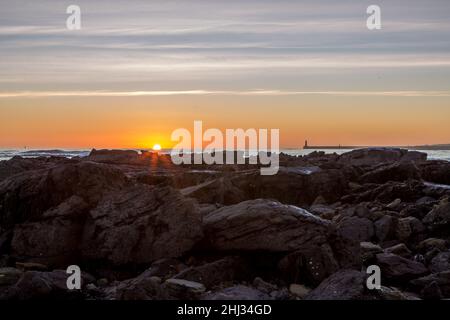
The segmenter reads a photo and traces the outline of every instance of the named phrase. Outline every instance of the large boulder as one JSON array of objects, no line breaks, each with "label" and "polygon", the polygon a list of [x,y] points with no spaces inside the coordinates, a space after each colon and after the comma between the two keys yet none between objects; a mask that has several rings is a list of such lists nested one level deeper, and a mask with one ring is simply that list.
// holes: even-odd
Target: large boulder
[{"label": "large boulder", "polygon": [[73,196],[77,196],[84,200],[91,207],[95,206],[102,196],[108,192],[120,189],[127,185],[128,181],[124,174],[119,170],[106,165],[89,162],[74,162],[60,165],[47,169],[28,171],[3,180],[0,184],[0,226],[8,228],[15,224],[33,220],[39,220],[44,212],[57,206],[68,199]]},{"label": "large boulder", "polygon": [[383,163],[390,163],[404,160],[407,161],[425,161],[428,154],[419,152],[396,148],[365,148],[351,151],[343,154],[339,156],[338,161],[339,162],[356,166],[368,166],[377,165]]},{"label": "large boulder", "polygon": [[222,177],[217,179],[205,182],[198,185],[188,187],[181,190],[180,191],[183,195],[197,199],[199,203],[218,203],[227,205],[234,204],[247,200],[244,192],[234,185],[232,180],[226,177]]},{"label": "large boulder", "polygon": [[13,235],[11,243],[11,254],[18,260],[23,260],[31,262],[42,263],[51,266],[66,266],[77,261],[80,253],[79,248],[81,241],[81,237],[87,212],[88,204],[81,198],[77,196],[73,196],[59,205],[44,212],[41,219],[37,221],[26,222],[15,226],[13,230]]},{"label": "large boulder", "polygon": [[93,149],[88,156],[83,159],[84,160],[103,163],[116,164],[134,164],[138,162],[139,155],[137,151],[131,150],[106,150],[108,149],[99,150]]},{"label": "large boulder", "polygon": [[108,195],[103,198],[95,209],[91,210],[83,235],[83,257],[92,260],[106,260],[115,265],[148,263],[160,258],[179,257],[192,248],[195,243],[202,237],[202,220],[199,209],[194,201],[183,197],[179,192],[169,187],[160,188],[144,185],[136,185]]},{"label": "large boulder", "polygon": [[381,270],[382,277],[389,280],[396,282],[407,281],[425,275],[428,271],[426,267],[422,263],[404,258],[394,254],[388,253],[381,253],[376,255],[376,261]]},{"label": "large boulder", "polygon": [[327,242],[327,236],[329,229],[330,223],[311,214],[306,210],[290,205],[284,205],[276,201],[260,199],[241,202],[236,205],[224,207],[207,214],[204,218],[204,224],[205,234],[211,248],[218,250],[262,250],[276,252],[294,251],[306,247],[318,247]]},{"label": "large boulder", "polygon": [[445,271],[428,275],[427,276],[412,280],[411,283],[414,286],[421,289],[428,287],[436,283],[440,290],[445,297],[450,298],[450,270]]}]

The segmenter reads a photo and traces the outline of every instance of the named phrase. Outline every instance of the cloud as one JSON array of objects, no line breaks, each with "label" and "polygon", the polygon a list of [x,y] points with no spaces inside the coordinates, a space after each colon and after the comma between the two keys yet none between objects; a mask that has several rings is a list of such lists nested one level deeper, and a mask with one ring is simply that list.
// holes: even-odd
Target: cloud
[{"label": "cloud", "polygon": [[151,96],[165,96],[188,95],[202,96],[209,95],[238,96],[282,96],[305,95],[320,95],[343,96],[379,96],[402,97],[450,97],[450,91],[297,91],[275,90],[248,90],[244,91],[208,90],[168,90],[166,91],[34,91],[12,92],[0,92],[0,98],[37,98],[60,97],[128,97]]}]

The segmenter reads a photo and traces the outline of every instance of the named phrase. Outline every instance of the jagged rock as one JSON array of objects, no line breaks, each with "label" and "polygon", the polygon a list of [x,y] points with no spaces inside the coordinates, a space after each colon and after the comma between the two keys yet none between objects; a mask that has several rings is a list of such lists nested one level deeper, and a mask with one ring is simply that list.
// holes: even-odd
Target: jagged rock
[{"label": "jagged rock", "polygon": [[420,252],[425,253],[430,251],[434,249],[436,249],[440,251],[445,251],[447,248],[448,244],[446,240],[434,238],[429,238],[425,240],[421,241],[417,247]]},{"label": "jagged rock", "polygon": [[73,196],[78,196],[91,206],[93,206],[99,201],[102,196],[108,192],[121,189],[129,182],[124,174],[119,170],[107,165],[88,162],[76,162],[74,163],[63,164],[52,168],[25,172],[3,180],[0,184],[0,226],[8,228],[15,224],[25,222],[31,220],[39,220],[46,211],[57,206],[68,199]]},{"label": "jagged rock", "polygon": [[136,185],[108,195],[103,198],[95,209],[91,211],[84,230],[82,256],[91,260],[106,260],[115,265],[147,263],[163,258],[178,257],[190,250],[197,241],[202,237],[201,220],[201,215],[194,201],[183,197],[180,193],[169,187],[160,188],[144,185]]},{"label": "jagged rock", "polygon": [[242,202],[236,205],[224,207],[212,212],[204,217],[204,227],[206,237],[211,247],[220,250],[263,250],[275,252],[293,251],[305,247],[318,247],[326,242],[330,223],[311,214],[305,210],[300,208],[265,199],[259,199]]},{"label": "jagged rock", "polygon": [[413,236],[417,239],[421,236],[425,229],[421,221],[414,217],[405,217],[407,218],[402,218],[398,220],[397,224],[396,233],[397,238],[401,241],[406,241],[412,237]]},{"label": "jagged rock", "polygon": [[137,151],[131,150],[99,150],[93,149],[90,153],[88,157],[87,157],[82,160],[97,162],[101,163],[118,164],[136,164],[138,161],[139,155]]},{"label": "jagged rock", "polygon": [[[11,286],[0,298],[1,299],[23,300],[36,299],[65,300],[80,299],[84,298],[81,290],[69,290],[67,287],[67,280],[69,275],[63,270],[57,270],[50,272],[31,271],[25,272],[15,285]],[[84,287],[88,284],[93,282],[96,280],[91,276],[82,272],[81,283],[82,287]]]},{"label": "jagged rock", "polygon": [[15,268],[5,267],[7,268],[0,268],[0,286],[11,285],[15,284],[19,279],[22,275],[24,273],[20,270]]},{"label": "jagged rock", "polygon": [[374,234],[374,229],[372,221],[366,218],[353,217],[349,217],[345,216],[337,224],[338,235],[339,234],[344,238],[353,240],[357,242],[370,241]]},{"label": "jagged rock", "polygon": [[327,244],[322,244],[321,246],[302,249],[289,254],[279,261],[278,268],[282,277],[288,281],[308,284],[317,285],[326,278],[337,271],[339,269],[339,265],[335,258],[331,247]]},{"label": "jagged rock", "polygon": [[217,291],[208,293],[203,296],[202,300],[271,300],[270,296],[256,289],[249,287],[241,285],[230,287]]},{"label": "jagged rock", "polygon": [[433,229],[439,229],[450,226],[450,203],[448,198],[445,198],[437,205],[424,217],[423,222],[429,226]]},{"label": "jagged rock", "polygon": [[367,166],[376,165],[382,163],[386,163],[400,161],[425,161],[428,154],[419,152],[404,150],[406,149],[388,148],[366,148],[364,149],[359,149],[348,152],[343,154],[339,156],[338,161],[342,163],[351,164],[355,166]]},{"label": "jagged rock", "polygon": [[412,253],[410,249],[403,243],[401,243],[387,248],[383,251],[386,253],[394,254],[408,259],[412,257]]},{"label": "jagged rock", "polygon": [[434,273],[427,276],[412,280],[411,283],[414,287],[415,286],[420,289],[420,288],[424,288],[431,285],[434,281],[437,284],[443,296],[449,298],[450,296],[450,270],[438,273]]},{"label": "jagged rock", "polygon": [[325,280],[316,288],[306,295],[305,300],[364,300],[371,299],[370,295],[367,291],[365,284],[366,277],[362,272],[354,270],[340,270]]},{"label": "jagged rock", "polygon": [[160,299],[164,298],[163,295],[163,291],[161,287],[161,279],[153,275],[151,269],[149,269],[144,272],[135,278],[129,279],[121,282],[117,282],[112,284],[104,290],[104,298],[108,300],[149,300]]},{"label": "jagged rock", "polygon": [[234,204],[247,200],[245,194],[240,189],[233,185],[232,180],[223,177],[211,181],[207,181],[198,185],[193,186],[185,188],[180,191],[183,195],[197,199],[201,203],[218,203],[227,205]]},{"label": "jagged rock", "polygon": [[429,267],[430,269],[433,273],[437,273],[445,271],[450,271],[450,251],[445,251],[447,252],[442,252],[438,254],[432,259]]},{"label": "jagged rock", "polygon": [[289,287],[289,292],[293,295],[298,297],[302,299],[306,297],[311,291],[311,289],[299,284],[291,284]]},{"label": "jagged rock", "polygon": [[191,300],[198,299],[201,295],[201,294],[205,292],[205,288],[203,284],[197,282],[180,279],[169,279],[164,282],[163,286],[164,294],[167,299]]},{"label": "jagged rock", "polygon": [[377,184],[385,183],[389,181],[405,181],[410,179],[419,180],[421,179],[420,172],[417,166],[411,161],[403,161],[379,167],[365,174],[361,178],[361,180],[366,183],[379,183]]},{"label": "jagged rock", "polygon": [[387,241],[392,239],[395,233],[396,219],[389,215],[384,215],[384,216],[377,220],[374,224],[376,238],[381,242]]},{"label": "jagged rock", "polygon": [[45,211],[42,215],[42,221],[30,222],[16,225],[14,229],[11,245],[11,252],[12,256],[18,259],[36,263],[43,263],[51,266],[60,267],[66,266],[76,262],[79,257],[79,247],[88,205],[83,199],[77,196],[72,196],[67,201],[63,202],[58,206]]},{"label": "jagged rock", "polygon": [[249,264],[245,259],[235,256],[231,256],[213,262],[198,266],[188,268],[175,275],[173,279],[182,279],[199,282],[203,284],[208,288],[223,282],[243,279],[244,278],[249,275]]},{"label": "jagged rock", "polygon": [[363,261],[365,262],[373,260],[376,254],[383,252],[382,248],[378,245],[374,244],[370,242],[362,242],[360,243],[361,251],[361,256]]},{"label": "jagged rock", "polygon": [[419,165],[421,172],[422,178],[426,181],[435,183],[440,184],[450,185],[450,164],[448,161],[438,160],[429,160],[431,161],[424,162]]},{"label": "jagged rock", "polygon": [[405,281],[413,279],[421,276],[427,273],[428,271],[422,263],[410,260],[399,256],[394,254],[386,253],[376,254],[377,264],[381,269],[382,278],[383,277],[389,280],[396,281]]},{"label": "jagged rock", "polygon": [[269,283],[265,281],[261,278],[260,277],[256,277],[253,281],[253,285],[256,289],[261,291],[265,293],[270,293],[278,290],[278,288],[276,285]]}]

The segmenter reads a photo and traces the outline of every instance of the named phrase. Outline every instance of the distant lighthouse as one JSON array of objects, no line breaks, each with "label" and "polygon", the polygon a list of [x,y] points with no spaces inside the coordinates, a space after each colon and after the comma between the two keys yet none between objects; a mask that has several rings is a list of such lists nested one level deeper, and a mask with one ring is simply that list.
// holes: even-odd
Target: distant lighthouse
[{"label": "distant lighthouse", "polygon": [[308,142],[309,141],[305,140],[304,149],[308,148]]}]

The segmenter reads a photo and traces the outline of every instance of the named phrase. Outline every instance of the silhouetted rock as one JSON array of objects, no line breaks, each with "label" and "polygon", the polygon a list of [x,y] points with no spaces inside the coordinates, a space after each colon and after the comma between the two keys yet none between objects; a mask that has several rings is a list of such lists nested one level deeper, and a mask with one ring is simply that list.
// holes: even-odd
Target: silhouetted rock
[{"label": "silhouetted rock", "polygon": [[366,280],[364,273],[354,270],[345,270],[345,269],[337,272],[325,280],[316,288],[309,293],[305,298],[307,300],[366,300],[372,298],[367,291],[365,282]]},{"label": "silhouetted rock", "polygon": [[202,237],[201,220],[201,215],[194,201],[184,198],[180,193],[169,187],[159,188],[143,185],[136,185],[108,195],[103,198],[95,209],[91,210],[83,235],[83,257],[94,260],[106,260],[115,265],[148,263],[161,258],[177,257],[190,250],[197,241]]},{"label": "silhouetted rock", "polygon": [[300,208],[265,199],[258,199],[242,202],[236,205],[224,207],[210,213],[204,217],[205,234],[212,248],[220,250],[263,250],[275,252],[281,252],[297,250],[305,246],[310,247],[318,247],[326,242],[329,228],[329,222],[319,218]]},{"label": "silhouetted rock", "polygon": [[389,280],[398,281],[405,281],[420,277],[428,272],[425,266],[421,263],[398,256],[394,254],[386,253],[382,253],[376,255],[377,264],[381,269],[382,276]]},{"label": "silhouetted rock", "polygon": [[364,149],[359,149],[348,152],[343,154],[339,156],[338,161],[342,163],[350,164],[356,166],[368,166],[377,165],[383,163],[390,163],[398,161],[425,161],[428,154],[414,151],[409,151],[404,149],[392,148],[366,148]]}]

